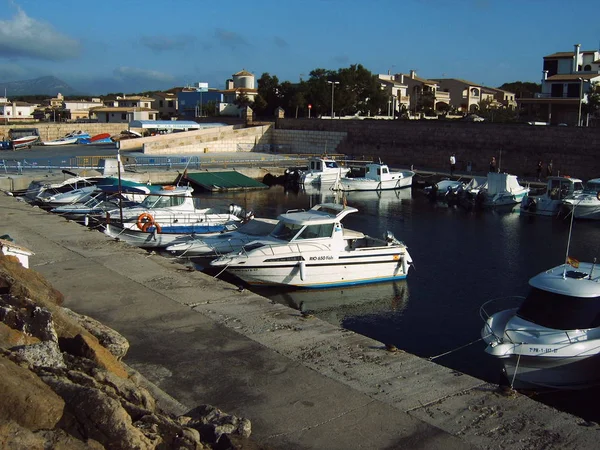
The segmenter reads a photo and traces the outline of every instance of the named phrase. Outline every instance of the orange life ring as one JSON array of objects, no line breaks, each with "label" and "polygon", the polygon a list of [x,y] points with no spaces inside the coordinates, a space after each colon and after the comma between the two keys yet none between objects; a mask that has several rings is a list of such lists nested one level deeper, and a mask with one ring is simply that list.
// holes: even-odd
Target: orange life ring
[{"label": "orange life ring", "polygon": [[137,219],[137,226],[140,230],[144,231],[143,228],[148,224],[155,224],[154,217],[149,213],[143,212],[145,213],[140,214]]},{"label": "orange life ring", "polygon": [[175,190],[175,186],[171,185],[166,185],[168,186],[163,186],[163,190]]},{"label": "orange life ring", "polygon": [[162,228],[161,227],[158,223],[154,222],[146,222],[143,226],[141,230],[141,231],[146,232],[148,231],[150,227],[154,226],[156,230],[156,232],[160,234],[162,232]]}]

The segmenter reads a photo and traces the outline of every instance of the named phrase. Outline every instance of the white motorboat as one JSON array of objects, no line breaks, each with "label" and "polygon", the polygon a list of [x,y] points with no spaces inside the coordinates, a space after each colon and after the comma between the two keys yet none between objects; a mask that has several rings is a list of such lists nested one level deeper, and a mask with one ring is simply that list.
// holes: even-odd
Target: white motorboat
[{"label": "white motorboat", "polygon": [[[106,212],[121,207],[125,208],[129,207],[136,206],[137,202],[130,200],[123,195],[117,192],[108,192],[104,190],[96,190],[91,197],[86,202],[57,206],[50,211],[68,219],[86,223],[90,223],[90,219],[97,223],[104,219]],[[135,193],[145,196],[148,194],[140,189],[129,188],[122,190],[128,194]]]},{"label": "white motorboat", "polygon": [[257,239],[268,239],[268,236],[273,230],[278,221],[273,219],[259,218],[253,218],[235,230],[224,232],[211,236],[195,235],[187,236],[174,242],[164,249],[177,257],[193,258],[221,256],[226,253],[237,252],[246,244]]},{"label": "white motorboat", "polygon": [[[233,222],[240,222],[245,216],[245,212],[239,205],[230,204],[227,213],[214,208],[207,208],[200,205],[200,199],[192,196],[193,188],[189,186],[164,186],[162,189],[149,195],[137,206],[120,210],[116,209],[108,212],[108,219],[114,223],[117,219],[125,229],[137,229],[143,231],[151,231],[157,227],[159,232],[166,232],[169,227],[184,227],[188,225],[195,225],[197,229],[200,225],[204,224],[208,227]],[[181,233],[187,233],[184,229]]]},{"label": "white motorboat", "polygon": [[433,201],[438,200],[445,200],[450,202],[453,201],[459,192],[464,191],[466,185],[463,181],[457,180],[443,179],[436,183],[425,187],[424,191],[429,198]]},{"label": "white motorboat", "polygon": [[502,361],[511,386],[517,388],[543,387],[560,388],[583,388],[600,382],[600,272],[594,263],[582,263],[569,259],[571,265],[563,264],[541,273],[530,279],[531,291],[518,307],[502,310],[494,314],[487,314],[493,301],[485,304],[480,310],[485,323],[481,335],[487,345],[486,352]]},{"label": "white motorboat", "polygon": [[269,236],[269,240],[255,240],[246,245],[237,253],[229,253],[212,261],[211,266],[220,267],[248,283],[255,285],[282,285],[309,288],[320,288],[363,284],[402,279],[406,277],[412,260],[405,245],[388,232],[384,239],[373,238],[357,231],[345,229],[340,222],[348,214],[357,212],[357,208],[331,203],[317,205],[307,211],[290,211],[278,217],[279,222]]},{"label": "white motorboat", "polygon": [[521,203],[523,199],[527,196],[530,190],[529,186],[525,187],[520,185],[515,175],[504,173],[489,172],[487,176],[487,186],[479,190],[476,199],[477,204],[484,207],[488,207],[508,205]]},{"label": "white motorboat", "polygon": [[69,191],[47,196],[39,197],[38,199],[40,206],[49,208],[50,207],[56,207],[62,205],[69,205],[88,201],[98,189],[96,185],[90,185],[80,188],[76,188]]},{"label": "white motorboat", "polygon": [[345,176],[350,170],[350,168],[340,166],[336,160],[324,157],[315,157],[309,159],[308,170],[302,173],[301,178],[302,184],[306,185],[326,183],[331,183]]},{"label": "white motorboat", "polygon": [[54,140],[48,141],[44,141],[42,144],[45,146],[53,146],[62,145],[73,144],[77,143],[79,139],[88,139],[91,137],[88,133],[81,131],[73,131],[60,138]]},{"label": "white motorboat", "polygon": [[563,200],[563,206],[568,214],[573,211],[575,219],[585,219],[600,220],[600,178],[596,178],[590,180],[585,183],[584,188],[582,192],[575,192]]},{"label": "white motorboat", "polygon": [[410,170],[396,171],[391,171],[387,165],[379,163],[369,163],[364,168],[364,175],[357,177],[342,177],[334,184],[334,189],[344,191],[373,191],[394,189],[398,189],[411,186],[413,177],[416,173]]},{"label": "white motorboat", "polygon": [[103,233],[117,240],[125,242],[130,245],[142,248],[164,248],[189,236],[193,236],[197,235],[205,237],[212,236],[216,236],[224,232],[235,230],[240,222],[237,218],[229,221],[219,220],[213,217],[208,217],[207,221],[195,223],[178,224],[173,222],[162,225],[154,223],[150,220],[144,223],[150,226],[145,226],[141,229],[127,226],[129,224],[116,222],[109,222],[104,225]]},{"label": "white motorboat", "polygon": [[560,176],[550,176],[547,181],[547,185],[543,193],[535,195],[530,191],[527,197],[524,198],[520,206],[521,213],[551,216],[555,216],[559,213],[564,199],[577,193],[580,193],[583,189],[583,185],[582,180],[575,178]]}]

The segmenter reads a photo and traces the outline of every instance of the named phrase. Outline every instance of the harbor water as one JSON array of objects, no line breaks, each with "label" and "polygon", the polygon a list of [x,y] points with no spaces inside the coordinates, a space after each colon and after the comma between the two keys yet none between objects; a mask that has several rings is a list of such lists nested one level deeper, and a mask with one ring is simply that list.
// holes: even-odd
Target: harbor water
[{"label": "harbor water", "polygon": [[[528,290],[528,280],[536,274],[564,262],[571,221],[557,218],[520,215],[519,206],[491,210],[468,211],[439,202],[431,202],[422,191],[410,188],[397,191],[347,193],[345,201],[359,211],[343,220],[345,227],[380,237],[388,230],[406,244],[414,262],[406,280],[340,289],[310,290],[291,290],[279,288],[250,288],[256,292],[273,300],[311,313],[319,318],[456,370],[493,383],[508,385],[499,362],[484,352],[485,345],[480,338],[483,322],[479,314],[480,305],[492,299],[525,295]],[[221,194],[204,194],[208,202],[233,202],[253,211],[257,217],[274,217],[290,209],[307,209],[319,203],[344,200],[328,188],[290,191],[278,185],[267,190]],[[557,392],[543,391],[528,393],[538,400],[592,421],[600,422],[600,414],[594,404],[600,389],[595,388],[582,391]],[[600,255],[599,223],[576,220],[573,224],[569,255],[581,261],[591,261]]]}]

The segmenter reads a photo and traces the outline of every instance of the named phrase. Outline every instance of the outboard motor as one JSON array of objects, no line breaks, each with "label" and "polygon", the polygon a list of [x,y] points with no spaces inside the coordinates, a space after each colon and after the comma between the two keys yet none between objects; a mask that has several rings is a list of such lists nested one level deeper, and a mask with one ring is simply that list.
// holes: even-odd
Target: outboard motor
[{"label": "outboard motor", "polygon": [[245,213],[244,209],[240,206],[233,203],[229,205],[229,213],[241,219],[245,218]]}]

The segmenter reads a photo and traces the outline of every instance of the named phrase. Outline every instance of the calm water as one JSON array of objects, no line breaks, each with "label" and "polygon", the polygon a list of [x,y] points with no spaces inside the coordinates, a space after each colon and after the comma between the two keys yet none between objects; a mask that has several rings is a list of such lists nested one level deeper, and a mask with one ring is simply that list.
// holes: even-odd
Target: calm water
[{"label": "calm water", "polygon": [[[360,210],[344,219],[344,226],[380,237],[387,230],[406,243],[414,262],[406,281],[342,289],[291,291],[274,288],[256,290],[262,295],[282,303],[311,310],[320,318],[382,342],[391,344],[425,358],[435,357],[478,340],[483,323],[479,316],[479,307],[488,300],[500,297],[527,294],[529,277],[564,261],[570,223],[555,218],[521,216],[518,208],[470,212],[440,203],[431,203],[420,190],[378,192],[347,193],[347,204]],[[273,187],[266,191],[208,196],[212,201],[227,202],[233,201],[255,212],[257,217],[273,217],[289,209],[308,208],[320,202],[336,200],[334,192],[312,189],[308,192],[287,192],[281,187]],[[484,353],[485,343],[479,341],[434,360],[438,363],[490,382],[506,384],[499,362]],[[595,401],[600,390],[572,393],[535,393],[537,399],[594,421],[600,420]],[[574,222],[570,255],[580,260],[590,261],[600,255],[599,222]]]}]

